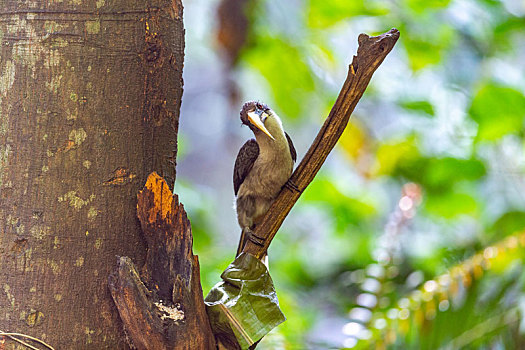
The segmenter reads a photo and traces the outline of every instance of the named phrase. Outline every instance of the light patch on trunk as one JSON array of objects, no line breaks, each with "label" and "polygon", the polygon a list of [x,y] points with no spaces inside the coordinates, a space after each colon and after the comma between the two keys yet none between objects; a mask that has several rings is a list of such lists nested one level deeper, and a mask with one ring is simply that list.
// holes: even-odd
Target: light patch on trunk
[{"label": "light patch on trunk", "polygon": [[15,66],[12,61],[8,60],[10,61],[6,61],[5,66],[0,77],[0,92],[4,97],[8,94],[7,93],[11,88],[14,82],[15,78]]},{"label": "light patch on trunk", "polygon": [[11,290],[10,286],[8,284],[4,284],[3,287],[5,293],[10,303],[13,308],[15,307],[15,299],[12,293],[10,292]]},{"label": "light patch on trunk", "polygon": [[4,145],[6,146],[0,145],[0,188],[4,187],[3,186],[3,180],[7,165],[9,157],[12,152],[11,146],[8,144]]},{"label": "light patch on trunk", "polygon": [[90,207],[88,211],[87,216],[89,220],[94,220],[97,216],[99,211],[93,207]]},{"label": "light patch on trunk", "polygon": [[75,261],[75,266],[78,267],[82,267],[84,262],[84,257],[80,256],[82,257],[77,258],[76,263]]},{"label": "light patch on trunk", "polygon": [[100,249],[102,245],[102,240],[101,238],[97,238],[94,244],[94,246],[96,249]]},{"label": "light patch on trunk", "polygon": [[170,307],[165,305],[160,302],[156,302],[154,303],[157,307],[163,314],[161,315],[161,319],[164,320],[169,319],[176,322],[184,319],[184,313],[180,308],[180,304],[176,304],[174,307]]},{"label": "light patch on trunk", "polygon": [[93,201],[95,197],[96,196],[92,194],[89,198],[85,200],[78,196],[76,191],[70,191],[68,192],[62,196],[58,197],[58,201],[61,202],[69,202],[69,205],[77,210],[79,210]]},{"label": "light patch on trunk", "polygon": [[100,32],[100,21],[98,20],[94,21],[86,21],[85,25],[86,31],[89,34],[96,34]]},{"label": "light patch on trunk", "polygon": [[81,145],[85,140],[87,138],[87,134],[85,130],[83,128],[80,128],[78,129],[71,130],[70,134],[69,132],[69,140],[74,142],[75,146],[77,147]]},{"label": "light patch on trunk", "polygon": [[47,262],[50,267],[52,272],[55,276],[62,272],[62,266],[64,262],[63,260],[60,260],[58,264],[56,261],[49,259],[47,259]]},{"label": "light patch on trunk", "polygon": [[48,235],[50,227],[43,225],[36,225],[32,227],[31,226],[30,232],[32,236],[40,240],[41,240]]}]

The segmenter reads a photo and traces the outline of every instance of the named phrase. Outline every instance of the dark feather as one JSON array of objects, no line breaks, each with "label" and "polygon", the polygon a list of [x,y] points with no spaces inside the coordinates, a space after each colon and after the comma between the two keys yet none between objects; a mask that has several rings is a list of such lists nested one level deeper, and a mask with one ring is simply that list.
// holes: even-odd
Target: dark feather
[{"label": "dark feather", "polygon": [[235,162],[233,176],[234,192],[236,196],[241,185],[251,170],[259,154],[259,147],[255,139],[250,139],[240,149]]},{"label": "dark feather", "polygon": [[285,132],[285,136],[286,136],[288,142],[291,155],[293,162],[296,162],[297,156],[296,150],[291,139],[289,135]]}]

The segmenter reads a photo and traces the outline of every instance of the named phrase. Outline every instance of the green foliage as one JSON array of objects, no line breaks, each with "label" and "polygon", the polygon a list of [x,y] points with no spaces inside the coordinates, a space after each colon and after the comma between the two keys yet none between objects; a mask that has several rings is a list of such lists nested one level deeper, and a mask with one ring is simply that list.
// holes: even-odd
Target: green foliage
[{"label": "green foliage", "polygon": [[427,101],[422,100],[420,101],[404,101],[400,103],[401,106],[406,109],[412,111],[419,112],[419,115],[428,116],[433,116],[435,115],[433,105]]},{"label": "green foliage", "polygon": [[[359,24],[354,37],[360,32],[375,34],[384,28],[397,27],[402,32],[400,41],[385,63],[398,84],[407,88],[389,95],[394,102],[383,101],[381,88],[371,84],[361,103],[384,104],[382,109],[367,108],[342,136],[339,146],[342,157],[332,156],[337,170],[322,170],[302,196],[297,209],[315,210],[325,220],[322,228],[310,227],[299,239],[297,234],[282,236],[272,249],[277,253],[273,273],[289,320],[280,328],[289,345],[301,348],[306,340],[299,334],[308,334],[322,306],[309,305],[307,318],[300,316],[307,298],[322,295],[339,315],[347,312],[366,281],[375,279],[380,287],[372,320],[360,324],[365,331],[362,342],[350,332],[345,346],[366,349],[375,347],[397,349],[486,348],[492,344],[519,347],[517,317],[521,315],[516,300],[524,295],[523,252],[520,248],[494,259],[483,245],[514,234],[525,227],[525,215],[499,191],[507,183],[500,177],[488,176],[502,154],[500,142],[505,135],[513,135],[524,145],[525,98],[522,92],[523,80],[510,83],[491,78],[488,60],[495,56],[513,64],[515,38],[525,36],[525,21],[509,14],[500,2],[489,1],[474,3],[445,0],[406,0],[396,4],[379,1],[329,1],[311,0],[303,5],[306,15],[294,18],[296,32],[265,27],[273,19],[257,16],[252,46],[244,52],[243,60],[264,77],[278,107],[286,117],[319,123],[319,117],[311,113],[332,105],[336,94],[331,80],[342,81],[342,75],[331,75],[341,59],[351,60],[347,48],[340,50],[337,44],[353,36],[347,29]],[[409,275],[420,273],[439,282],[439,276],[446,268],[457,282],[429,293],[424,284],[414,291]],[[342,291],[333,285],[344,276],[358,276],[349,271],[367,271],[361,281],[350,279]],[[349,171],[366,190],[346,185],[339,178],[341,171]],[[472,14],[462,17],[463,25],[453,13],[461,4],[472,10]],[[407,193],[399,187],[407,182],[416,183],[422,194]],[[392,318],[394,308],[398,314],[407,299],[409,303],[407,316]],[[313,254],[311,250],[332,247],[329,254]],[[386,327],[374,327],[378,318],[386,321]],[[498,210],[491,202],[496,197],[500,199]],[[330,229],[328,236],[316,236]],[[516,171],[525,168],[522,160]],[[479,262],[490,260],[490,267]],[[394,75],[398,71],[415,73]],[[482,252],[467,260],[480,248]],[[301,219],[308,225],[310,217]],[[523,200],[517,207],[525,208]],[[390,127],[397,132],[385,132]],[[299,12],[287,11],[290,16]]]},{"label": "green foliage", "polygon": [[329,27],[340,21],[356,16],[376,16],[385,15],[388,13],[388,9],[385,4],[379,1],[353,0],[355,1],[339,0],[330,1],[316,0],[309,0],[307,25],[312,28],[324,28]]},{"label": "green foliage", "polygon": [[495,25],[493,33],[494,37],[493,43],[495,52],[507,51],[506,52],[513,50],[514,45],[512,38],[525,31],[525,21],[521,18],[514,17],[505,20],[496,26]]},{"label": "green foliage", "polygon": [[418,157],[399,162],[397,168],[393,173],[395,175],[401,175],[412,181],[422,184],[428,191],[435,193],[443,193],[452,190],[455,184],[461,181],[476,181],[483,177],[486,173],[484,163],[476,159],[461,159],[449,157],[438,158]]},{"label": "green foliage", "polygon": [[299,48],[293,45],[285,39],[267,36],[261,36],[257,39],[255,47],[245,53],[244,60],[262,74],[270,84],[273,97],[279,108],[286,116],[294,118],[299,116],[304,110],[302,101],[306,99],[309,93],[314,90],[314,80]]},{"label": "green foliage", "polygon": [[[257,2],[250,15],[251,33],[240,60],[241,69],[260,76],[273,101],[266,101],[279,113],[302,155],[334,102],[355,49],[358,33],[375,34],[396,26],[401,32],[401,39],[374,76],[337,147],[312,184],[306,189],[270,248],[270,268],[287,321],[277,329],[272,345],[261,343],[261,349],[282,348],[480,349],[523,348],[523,308],[519,301],[525,298],[524,236],[516,233],[525,229],[525,200],[523,196],[525,125],[525,78],[522,63],[525,24],[523,8],[508,1],[483,0],[323,1],[296,2],[265,0]],[[191,213],[205,284],[208,289],[231,260],[232,250],[213,236],[213,207],[207,205],[208,197],[194,203],[202,208]],[[371,310],[371,319],[360,322],[361,334],[320,326],[323,316],[351,322],[348,314],[354,307]],[[362,306],[357,300],[362,293],[377,296],[376,305]],[[242,85],[243,93],[253,99],[253,87]],[[365,282],[371,283],[377,290],[365,290]],[[334,339],[319,337],[328,332]],[[416,187],[420,193],[409,193]]]},{"label": "green foliage", "polygon": [[407,25],[406,30],[414,33],[402,41],[406,49],[411,68],[415,71],[420,70],[430,65],[434,65],[441,62],[445,54],[451,47],[454,42],[455,36],[454,30],[449,26],[445,24],[436,23],[436,27],[431,29],[424,27],[424,24],[417,23],[411,27]]},{"label": "green foliage", "polygon": [[409,8],[411,10],[418,14],[422,14],[423,13],[427,10],[444,8],[445,7],[450,3],[450,0],[405,0],[406,4]]},{"label": "green foliage", "polygon": [[357,225],[363,222],[363,220],[368,220],[376,214],[376,210],[372,203],[366,203],[363,199],[351,198],[340,191],[333,183],[326,179],[323,179],[321,175],[317,180],[308,187],[303,196],[304,202],[321,202],[323,206],[331,209],[331,217],[335,218],[336,222],[337,232],[344,231],[348,225]]},{"label": "green foliage", "polygon": [[357,348],[367,349],[371,347],[379,347],[391,349],[407,348],[428,349],[452,349],[479,348],[502,337],[509,348],[521,348],[524,343],[518,329],[520,321],[520,294],[525,291],[525,268],[521,262],[524,252],[525,234],[518,234],[485,249],[464,262],[453,267],[444,274],[428,281],[399,301],[398,305],[376,313],[371,321],[371,325],[377,325],[380,319],[385,326],[372,328],[372,337],[360,343]]},{"label": "green foliage", "polygon": [[434,194],[428,197],[425,204],[425,209],[430,213],[445,218],[453,218],[463,214],[470,214],[472,215],[477,213],[478,207],[476,200],[472,196],[467,193],[453,192],[446,192],[441,194]]},{"label": "green foliage", "polygon": [[469,114],[473,120],[479,124],[477,137],[480,140],[494,141],[509,133],[521,133],[524,127],[525,111],[525,96],[520,92],[510,87],[499,84],[490,82],[483,83],[474,96],[469,110]]},{"label": "green foliage", "polygon": [[521,230],[525,227],[525,212],[521,211],[508,211],[499,217],[488,229],[492,237],[500,239]]},{"label": "green foliage", "polygon": [[[414,163],[420,156],[419,151],[414,136],[401,141],[391,142],[387,142],[380,144],[377,150],[376,155],[377,162],[375,168],[376,175],[388,175],[393,174],[395,170],[399,167],[400,164]],[[396,172],[402,172],[401,170]]]}]

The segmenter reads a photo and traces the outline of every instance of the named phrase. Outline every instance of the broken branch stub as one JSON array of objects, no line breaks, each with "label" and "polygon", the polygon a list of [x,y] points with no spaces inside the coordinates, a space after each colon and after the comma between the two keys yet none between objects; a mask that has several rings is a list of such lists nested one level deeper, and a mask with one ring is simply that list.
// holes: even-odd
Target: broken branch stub
[{"label": "broken branch stub", "polygon": [[359,45],[357,54],[350,65],[347,78],[329,115],[308,151],[290,178],[299,188],[299,192],[283,188],[261,222],[254,230],[255,235],[264,238],[264,246],[259,246],[248,240],[243,251],[260,258],[266,251],[277,231],[295,203],[306,188],[310,184],[342,134],[356,105],[365,91],[373,74],[394,46],[398,39],[400,34],[398,30],[394,28],[389,31],[373,38],[365,34],[360,34],[358,40]]},{"label": "broken branch stub", "polygon": [[109,288],[127,332],[135,347],[139,349],[216,349],[215,341],[205,309],[200,281],[200,272],[198,258],[192,254],[192,236],[190,223],[182,205],[178,201],[178,196],[172,193],[164,179],[155,173],[151,173],[148,178],[145,187],[138,195],[137,212],[148,247],[145,264],[140,274],[131,260],[126,257],[119,257],[117,267],[109,279]]}]

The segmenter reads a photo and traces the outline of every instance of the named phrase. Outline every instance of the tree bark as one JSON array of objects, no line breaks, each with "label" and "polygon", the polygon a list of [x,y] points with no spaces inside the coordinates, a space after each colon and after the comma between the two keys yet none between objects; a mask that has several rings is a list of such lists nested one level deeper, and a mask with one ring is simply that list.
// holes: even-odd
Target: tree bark
[{"label": "tree bark", "polygon": [[[136,195],[150,172],[156,171],[172,185],[175,179],[176,144],[181,97],[184,38],[181,1],[96,0],[36,1],[28,2],[0,0],[0,207],[0,329],[5,332],[25,333],[46,341],[57,349],[121,349],[128,348],[120,319],[107,287],[107,278],[115,263],[115,256],[128,256],[141,267],[146,258],[145,244],[136,215]],[[5,348],[15,348],[15,343],[6,338]]]}]

